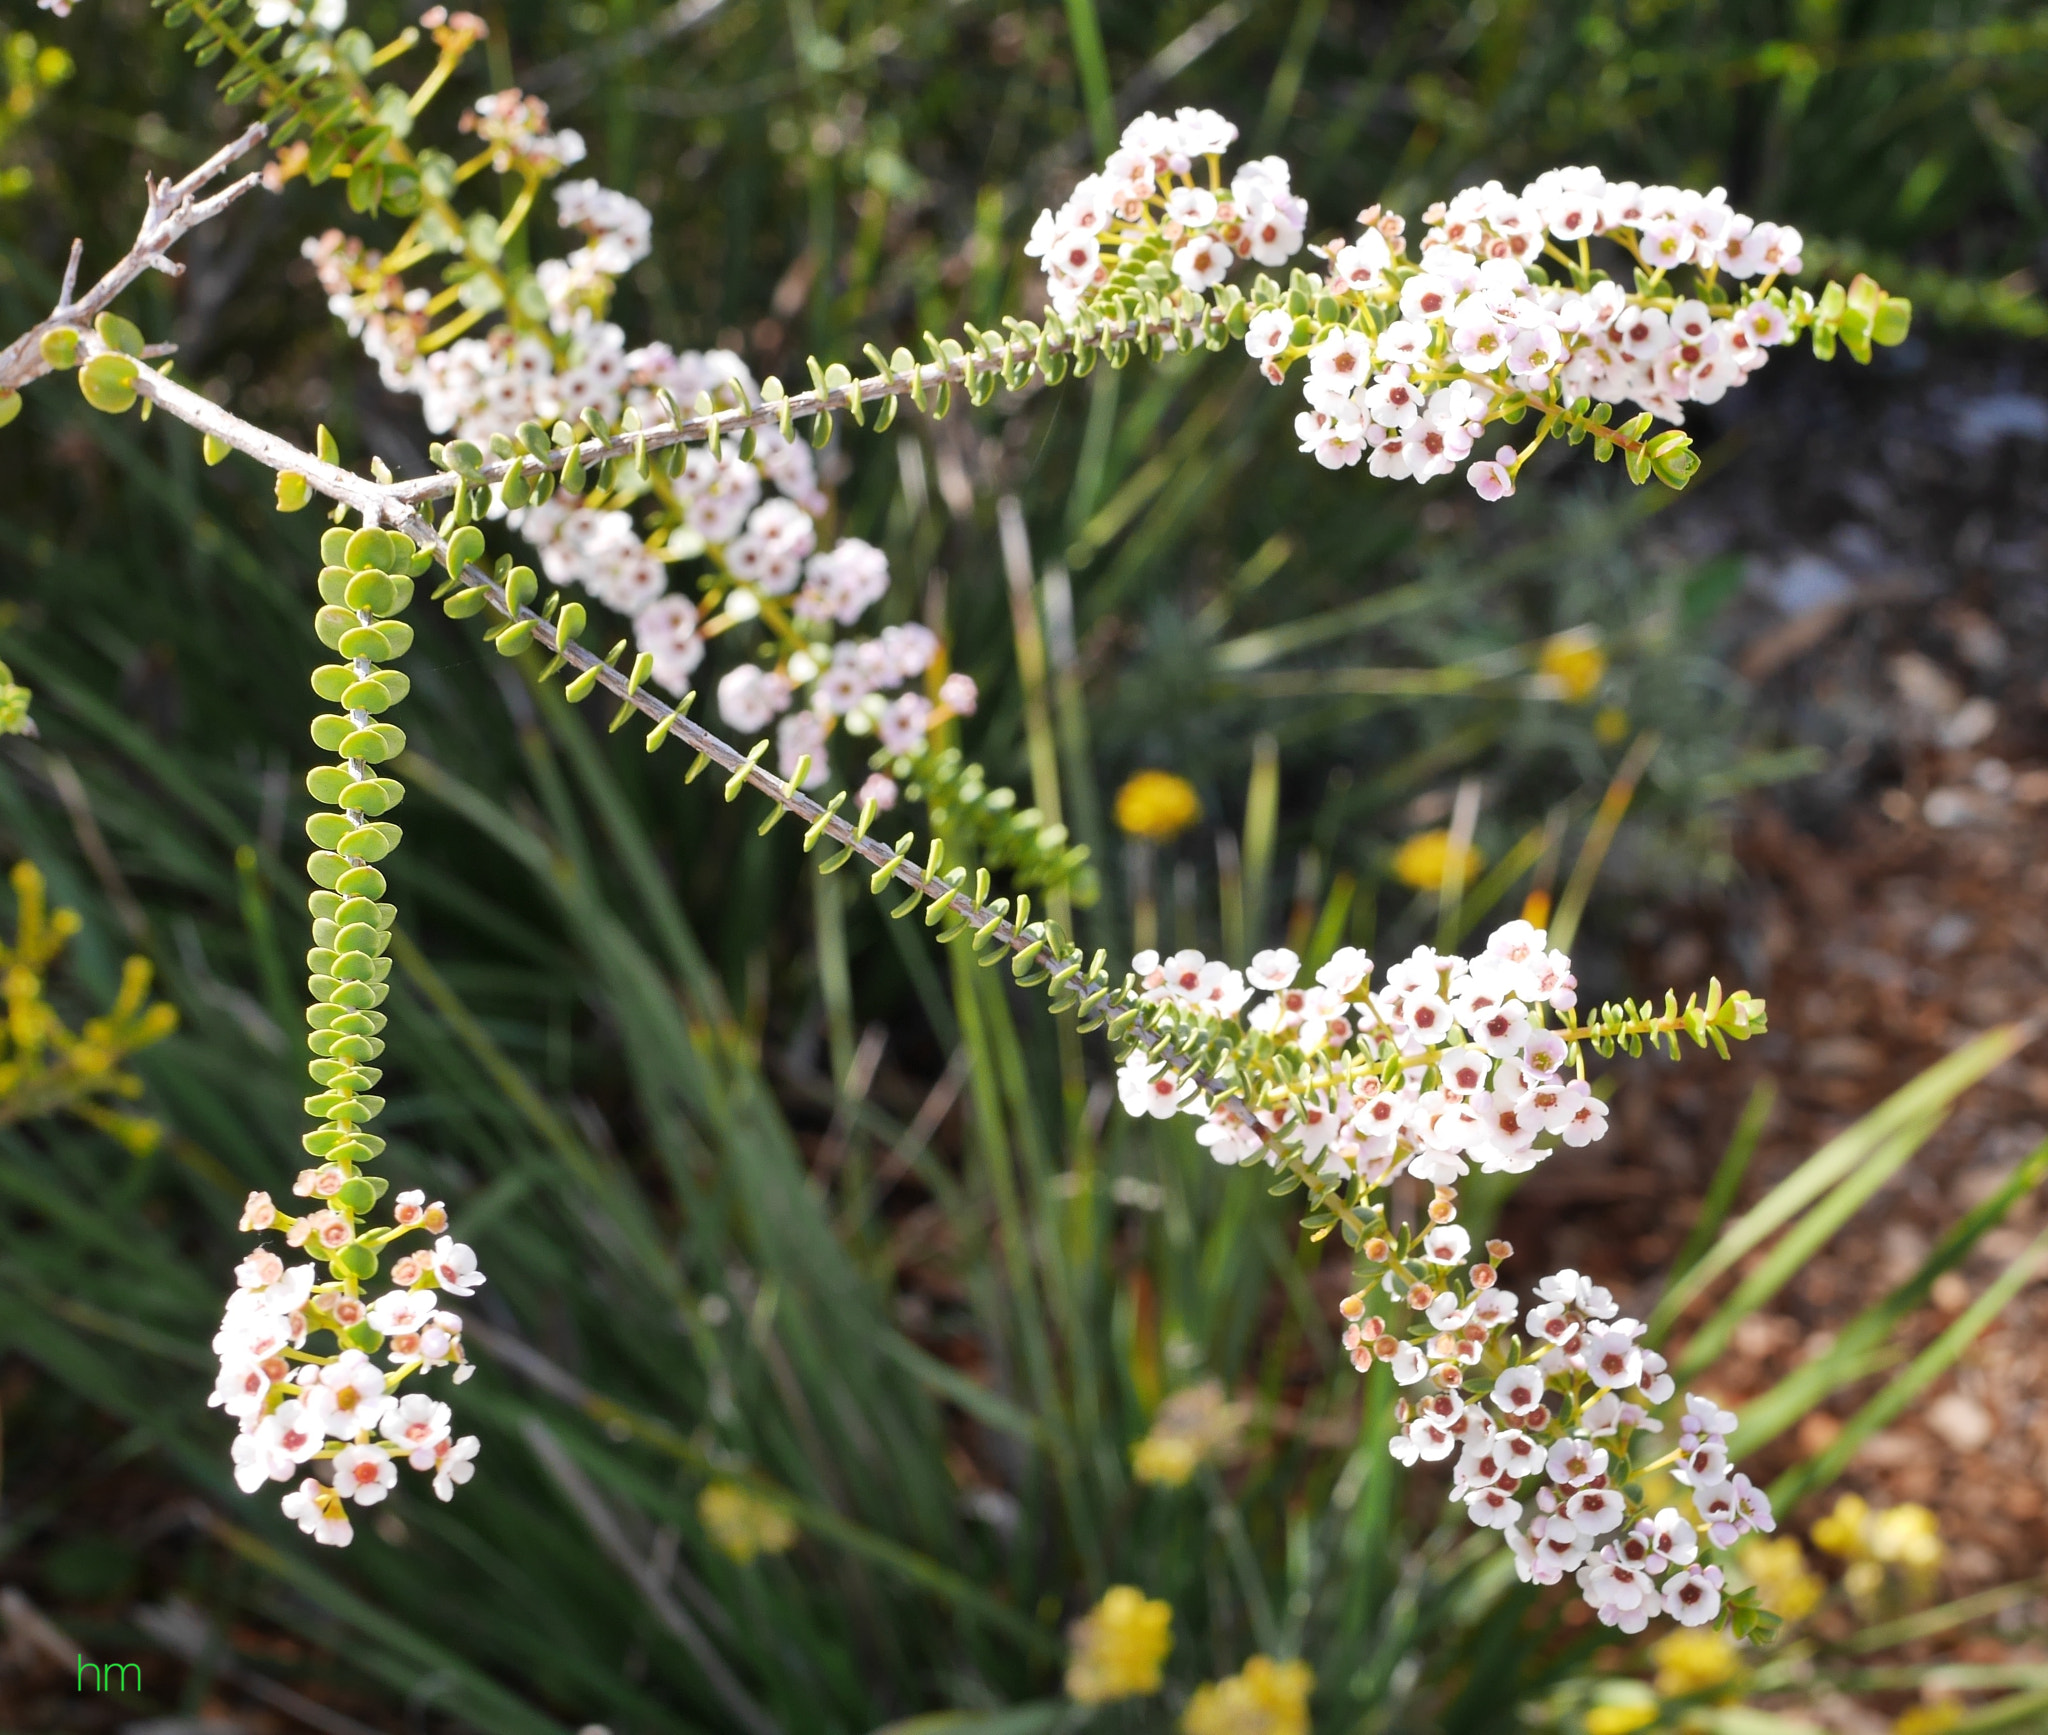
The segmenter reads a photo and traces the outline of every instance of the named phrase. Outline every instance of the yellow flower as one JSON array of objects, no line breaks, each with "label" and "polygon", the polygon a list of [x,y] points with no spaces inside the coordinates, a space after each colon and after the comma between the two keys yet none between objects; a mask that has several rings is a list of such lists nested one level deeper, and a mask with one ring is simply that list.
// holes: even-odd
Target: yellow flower
[{"label": "yellow flower", "polygon": [[1856,1494],[1844,1494],[1839,1498],[1831,1512],[1812,1525],[1811,1538],[1815,1546],[1828,1553],[1847,1559],[1859,1558],[1867,1552],[1865,1529],[1870,1513],[1868,1502]]},{"label": "yellow flower", "polygon": [[1657,1667],[1654,1683],[1657,1693],[1668,1698],[1701,1692],[1729,1681],[1742,1671],[1741,1651],[1735,1641],[1724,1634],[1708,1628],[1676,1630],[1650,1647],[1650,1654]]},{"label": "yellow flower", "polygon": [[1166,1601],[1148,1599],[1135,1586],[1112,1585],[1098,1604],[1069,1628],[1069,1661],[1065,1677],[1065,1691],[1075,1703],[1095,1704],[1157,1692],[1162,1682],[1162,1666],[1172,1647],[1172,1609]]},{"label": "yellow flower", "polygon": [[1161,1405],[1148,1434],[1132,1450],[1133,1475],[1141,1482],[1168,1487],[1185,1486],[1201,1462],[1228,1459],[1235,1452],[1249,1416],[1248,1406],[1228,1400],[1221,1382],[1209,1380],[1171,1395]]},{"label": "yellow flower", "polygon": [[1583,1726],[1586,1735],[1631,1735],[1655,1723],[1661,1714],[1655,1703],[1602,1704],[1590,1708],[1584,1713]]},{"label": "yellow flower", "polygon": [[[1405,841],[1395,855],[1392,866],[1396,877],[1404,883],[1419,890],[1435,890],[1441,885],[1452,848],[1449,831],[1439,828],[1416,834]],[[1463,859],[1463,876],[1468,883],[1483,866],[1483,858],[1477,848],[1467,843]]]},{"label": "yellow flower", "polygon": [[1567,702],[1582,703],[1597,689],[1607,669],[1608,659],[1600,644],[1598,632],[1590,627],[1581,627],[1554,636],[1545,643],[1539,659],[1539,671],[1553,683]]},{"label": "yellow flower", "polygon": [[1151,1434],[1139,1441],[1132,1450],[1133,1475],[1139,1482],[1166,1487],[1182,1487],[1190,1480],[1201,1461],[1202,1454],[1197,1443],[1184,1437]]},{"label": "yellow flower", "polygon": [[1738,1566],[1757,1588],[1763,1607],[1789,1622],[1796,1622],[1812,1611],[1826,1590],[1825,1581],[1807,1569],[1799,1542],[1789,1537],[1771,1540],[1755,1536],[1742,1545],[1736,1556]]},{"label": "yellow flower", "polygon": [[792,1548],[798,1536],[797,1527],[786,1513],[734,1482],[713,1482],[701,1491],[697,1505],[698,1515],[715,1546],[742,1566],[763,1554],[779,1554]]},{"label": "yellow flower", "polygon": [[1941,1564],[1945,1551],[1938,1530],[1938,1519],[1930,1509],[1916,1503],[1905,1503],[1875,1512],[1867,1531],[1870,1555],[1881,1563],[1898,1566],[1910,1572],[1931,1572]]},{"label": "yellow flower", "polygon": [[1203,810],[1194,786],[1185,779],[1170,772],[1149,769],[1137,772],[1120,787],[1113,806],[1117,826],[1128,835],[1156,843],[1168,843],[1200,818]]},{"label": "yellow flower", "polygon": [[1940,1735],[1958,1725],[1963,1715],[1961,1704],[1953,1700],[1943,1700],[1912,1707],[1899,1715],[1892,1724],[1891,1735]]},{"label": "yellow flower", "polygon": [[1846,1560],[1898,1567],[1910,1573],[1927,1574],[1939,1566],[1945,1554],[1935,1513],[1916,1502],[1875,1510],[1860,1496],[1845,1493],[1828,1515],[1814,1524],[1811,1534],[1816,1546]]},{"label": "yellow flower", "polygon": [[1298,1660],[1277,1662],[1260,1654],[1248,1660],[1240,1673],[1197,1688],[1182,1717],[1183,1735],[1308,1735],[1308,1702],[1315,1680],[1309,1666]]}]

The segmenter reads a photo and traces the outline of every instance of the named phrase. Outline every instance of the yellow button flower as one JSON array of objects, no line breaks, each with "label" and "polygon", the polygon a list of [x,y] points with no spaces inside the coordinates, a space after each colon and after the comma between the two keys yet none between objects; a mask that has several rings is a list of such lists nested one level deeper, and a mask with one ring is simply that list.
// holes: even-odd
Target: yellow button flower
[{"label": "yellow button flower", "polygon": [[1308,1735],[1308,1701],[1314,1685],[1313,1671],[1300,1660],[1277,1661],[1257,1654],[1248,1660],[1240,1673],[1196,1688],[1182,1717],[1183,1735]]},{"label": "yellow button flower", "polygon": [[1594,628],[1581,627],[1554,636],[1545,643],[1539,658],[1539,670],[1568,703],[1582,703],[1596,691],[1608,667],[1608,660]]},{"label": "yellow button flower", "polygon": [[1166,1601],[1149,1599],[1135,1586],[1112,1586],[1097,1605],[1072,1625],[1069,1632],[1070,1655],[1064,1683],[1068,1696],[1079,1704],[1096,1704],[1154,1693],[1161,1687],[1163,1664],[1172,1647],[1172,1609]]},{"label": "yellow button flower", "polygon": [[698,1515],[715,1546],[740,1565],[750,1564],[757,1556],[779,1554],[793,1547],[798,1535],[797,1525],[781,1509],[759,1498],[739,1483],[715,1481],[704,1488],[698,1499]]},{"label": "yellow button flower", "polygon": [[1677,1697],[1705,1691],[1731,1680],[1742,1670],[1741,1652],[1736,1642],[1725,1634],[1709,1628],[1676,1630],[1649,1648],[1657,1670],[1654,1680],[1655,1690],[1664,1697]]},{"label": "yellow button flower", "polygon": [[1743,1543],[1736,1555],[1738,1566],[1757,1588],[1763,1607],[1787,1621],[1796,1622],[1812,1611],[1826,1590],[1826,1582],[1808,1569],[1799,1542],[1789,1537],[1774,1539],[1754,1537]]},{"label": "yellow button flower", "polygon": [[1186,779],[1164,770],[1148,769],[1137,772],[1122,785],[1115,798],[1114,813],[1117,826],[1128,835],[1158,844],[1170,842],[1202,817],[1202,807],[1194,787]]},{"label": "yellow button flower", "polygon": [[[1393,859],[1393,870],[1398,880],[1418,890],[1436,890],[1441,884],[1451,855],[1452,843],[1449,831],[1439,828],[1416,834],[1404,842]],[[1483,857],[1476,847],[1464,845],[1463,877],[1469,883],[1483,865]]]},{"label": "yellow button flower", "polygon": [[1148,1434],[1132,1450],[1133,1473],[1138,1481],[1171,1488],[1184,1485],[1203,1461],[1224,1460],[1234,1454],[1249,1417],[1248,1406],[1229,1400],[1220,1381],[1208,1380],[1174,1394],[1161,1405]]}]

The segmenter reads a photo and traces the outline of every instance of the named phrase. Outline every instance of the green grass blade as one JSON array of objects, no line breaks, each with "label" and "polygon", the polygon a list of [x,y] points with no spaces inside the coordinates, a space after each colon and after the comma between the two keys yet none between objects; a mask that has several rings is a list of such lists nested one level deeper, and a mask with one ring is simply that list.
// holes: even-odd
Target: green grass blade
[{"label": "green grass blade", "polygon": [[1805,1208],[1853,1172],[1874,1149],[1901,1126],[1946,1105],[2031,1041],[2039,1028],[2032,1020],[1993,1028],[1933,1065],[1816,1151],[1760,1201],[1730,1225],[1697,1264],[1672,1285],[1650,1318],[1647,1342],[1660,1342],[1678,1315],[1711,1284]]},{"label": "green grass blade", "polygon": [[1695,1223],[1672,1266],[1667,1283],[1684,1276],[1704,1256],[1733,1207],[1743,1178],[1778,1097],[1776,1081],[1766,1077],[1753,1088],[1713,1177]]},{"label": "green grass blade", "polygon": [[1884,1427],[1953,1365],[2014,1296],[2038,1275],[2048,1260],[2048,1231],[2043,1231],[1958,1318],[1853,1416],[1825,1450],[1806,1463],[1787,1470],[1769,1491],[1774,1506],[1785,1511],[1808,1495],[1825,1488],[1841,1475],[1865,1440]]},{"label": "green grass blade", "polygon": [[1923,1145],[1945,1117],[1932,1113],[1899,1129],[1791,1228],[1690,1339],[1674,1370],[1680,1382],[1691,1378],[1722,1356],[1739,1324],[1775,1296]]},{"label": "green grass blade", "polygon": [[1896,1326],[1926,1301],[1938,1276],[1962,1264],[1984,1235],[2005,1220],[2014,1205],[2048,1177],[2048,1142],[2044,1142],[2010,1175],[1998,1190],[1952,1227],[1913,1275],[1845,1326],[1828,1352],[1801,1366],[1760,1397],[1741,1406],[1740,1449],[1745,1455],[1772,1439],[1837,1390],[1901,1360],[1904,1354],[1888,1342]]}]

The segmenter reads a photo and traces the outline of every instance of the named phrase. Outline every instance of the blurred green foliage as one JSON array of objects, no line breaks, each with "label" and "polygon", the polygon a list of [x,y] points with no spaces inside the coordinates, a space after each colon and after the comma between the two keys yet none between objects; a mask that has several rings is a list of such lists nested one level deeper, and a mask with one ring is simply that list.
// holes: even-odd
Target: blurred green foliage
[{"label": "blurred green foliage", "polygon": [[[115,993],[118,931],[148,952],[185,1025],[134,1063],[171,1138],[146,1164],[59,1123],[0,1132],[0,1344],[34,1367],[36,1403],[11,1425],[0,1560],[25,1560],[90,1642],[136,1643],[124,1575],[55,1552],[79,1499],[136,1456],[206,1497],[205,1539],[149,1567],[226,1631],[288,1623],[324,1641],[304,1672],[372,1718],[453,1717],[495,1729],[864,1729],[938,1707],[1038,1706],[1003,1729],[1052,1728],[1062,1624],[1114,1581],[1136,1582],[1177,1609],[1172,1692],[1298,1647],[1317,1665],[1319,1727],[1480,1730],[1581,1666],[1588,1644],[1514,1587],[1483,1537],[1411,1516],[1383,1445],[1390,1399],[1341,1365],[1320,1255],[1257,1190],[1174,1135],[1124,1123],[1072,1037],[806,870],[792,847],[574,715],[434,615],[412,660],[408,811],[386,1168],[444,1193],[495,1280],[471,1310],[483,1373],[463,1394],[488,1425],[481,1473],[450,1507],[410,1500],[338,1562],[231,1492],[205,1355],[241,1196],[297,1166],[299,851],[314,525],[273,516],[267,477],[203,467],[183,430],[88,415],[68,392],[35,391],[4,444],[5,655],[34,692],[44,742],[0,745],[0,832],[88,916],[77,964],[93,993]],[[1709,645],[1741,568],[1647,556],[1643,518],[1663,503],[1560,472],[1486,518],[1457,494],[1327,475],[1291,451],[1287,404],[1227,358],[1190,357],[846,444],[843,522],[889,549],[903,615],[942,620],[987,697],[967,752],[1092,847],[1105,883],[1080,932],[1120,953],[1141,902],[1168,943],[1412,944],[1562,872],[1632,738],[1660,734],[1632,845],[1642,878],[1715,859],[1715,799],[1802,763],[1771,757]],[[1737,203],[1920,273],[1897,285],[1939,315],[2027,331],[2043,236],[2040,143],[2048,29],[2021,5],[1519,2],[1130,7],[538,0],[489,10],[491,76],[541,93],[592,143],[592,172],[655,209],[657,244],[619,317],[648,337],[741,347],[761,373],[992,318],[1028,293],[1020,238],[1119,117],[1147,104],[1213,103],[1290,161],[1321,223],[1379,196],[1411,211],[1475,175],[1520,178],[1563,160],[1729,187]],[[3,147],[32,182],[0,210],[0,331],[45,311],[74,233],[103,262],[130,230],[137,174],[189,166],[233,125],[138,0],[89,0],[27,32],[76,58]],[[419,470],[425,437],[327,321],[297,243],[345,214],[332,194],[297,185],[192,238],[182,285],[152,277],[125,308],[196,380],[285,431]],[[1171,1491],[1134,1486],[1127,1457],[1164,1395],[1213,1376],[1257,1406],[1246,1461]],[[1487,778],[1480,843],[1521,866],[1448,915],[1389,875],[1392,849],[1464,773]],[[1193,780],[1208,818],[1168,851],[1126,857],[1105,816],[1125,774],[1151,763]],[[712,1479],[747,1486],[797,1523],[797,1549],[739,1566],[704,1533],[697,1498]],[[1042,692],[1022,683],[996,513],[1012,496],[1035,554],[1022,583],[1049,656]],[[1607,662],[1576,703],[1541,678],[1545,644],[1592,622]]]}]

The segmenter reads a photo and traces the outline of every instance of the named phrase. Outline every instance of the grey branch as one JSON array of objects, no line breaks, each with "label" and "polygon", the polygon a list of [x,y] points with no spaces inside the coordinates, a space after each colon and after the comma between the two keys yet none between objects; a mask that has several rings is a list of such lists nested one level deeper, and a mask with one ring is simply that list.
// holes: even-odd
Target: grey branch
[{"label": "grey branch", "polygon": [[66,329],[89,330],[94,319],[147,270],[176,276],[184,269],[167,251],[193,229],[215,217],[261,183],[261,174],[248,174],[205,199],[198,198],[199,191],[223,174],[229,165],[265,137],[267,129],[258,122],[178,181],[145,179],[146,207],[136,238],[125,256],[80,297],[73,299],[83,247],[75,240],[57,303],[49,316],[0,350],[0,389],[17,389],[52,371],[40,352],[42,339],[49,332]]}]

